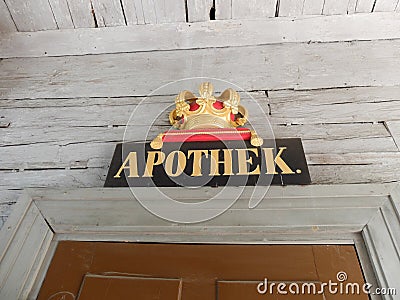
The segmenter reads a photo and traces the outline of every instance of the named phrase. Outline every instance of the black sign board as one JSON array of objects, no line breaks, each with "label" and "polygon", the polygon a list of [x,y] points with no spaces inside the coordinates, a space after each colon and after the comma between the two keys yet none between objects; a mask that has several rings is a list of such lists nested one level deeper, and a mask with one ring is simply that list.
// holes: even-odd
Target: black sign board
[{"label": "black sign board", "polygon": [[309,184],[311,181],[301,141],[299,138],[266,140],[261,147],[254,147],[247,141],[226,141],[171,143],[164,143],[163,148],[159,150],[152,149],[149,143],[131,143],[117,144],[106,179],[104,187],[153,186],[165,187],[186,186],[223,186],[266,185],[273,184],[278,185]]}]

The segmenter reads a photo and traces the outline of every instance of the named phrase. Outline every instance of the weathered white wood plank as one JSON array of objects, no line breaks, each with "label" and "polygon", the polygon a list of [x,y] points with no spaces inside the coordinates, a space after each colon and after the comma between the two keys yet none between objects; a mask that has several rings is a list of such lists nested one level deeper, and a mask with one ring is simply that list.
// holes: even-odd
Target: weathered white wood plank
[{"label": "weathered white wood plank", "polygon": [[325,0],[323,9],[323,13],[324,15],[347,14],[347,12],[349,0]]},{"label": "weathered white wood plank", "polygon": [[[256,213],[254,220],[245,214],[248,210],[248,200],[251,196],[252,188],[247,187],[243,188],[228,187],[224,189],[224,198],[236,197],[240,193],[240,198],[225,216],[238,213],[242,222],[225,220],[207,223],[207,232],[214,236],[221,232],[226,239],[228,232],[240,230],[245,230],[247,237],[258,230],[264,231],[282,232],[278,224],[290,215],[290,220],[287,224],[291,231],[295,229],[309,231],[314,235],[320,230],[324,232],[332,230],[345,229],[351,232],[361,230],[363,226],[353,224],[359,220],[369,220],[369,218],[361,217],[360,212],[371,214],[388,198],[388,192],[391,188],[386,185],[382,184],[375,187],[363,185],[328,186],[280,187],[273,186],[268,190],[265,200],[257,208],[267,216],[273,211],[283,217],[275,225],[270,228],[270,217],[264,217],[265,224],[261,227]],[[103,232],[128,232],[139,241],[144,241],[144,238],[136,238],[136,232],[147,235],[151,233],[170,232],[171,224],[158,219],[151,225],[148,221],[152,216],[146,212],[134,217],[142,208],[136,208],[137,203],[128,189],[119,189],[115,189],[60,190],[48,191],[32,190],[28,192],[33,195],[35,201],[57,232],[85,231],[89,232],[94,230],[98,233]],[[323,209],[330,209],[334,212],[336,208],[347,208],[346,212],[340,211],[340,222],[339,228],[333,224],[326,226],[326,222],[333,219],[328,218],[323,221],[317,221],[312,228],[308,227],[310,220],[316,221],[315,216],[320,216]],[[198,243],[198,234],[203,231],[197,227],[204,224],[192,224],[188,226],[176,226],[172,225],[173,229],[183,234],[181,241],[185,241],[185,235],[196,234]],[[191,201],[202,200],[218,193],[218,189],[212,189],[205,187],[191,195]],[[183,193],[181,189],[170,188],[167,193],[173,198],[179,201],[187,201],[187,195]],[[153,190],[148,188],[144,189],[138,188],[137,192],[153,198],[152,194]],[[88,208],[94,209],[96,205],[97,213],[80,214]],[[350,223],[342,217],[343,213],[354,217]],[[111,221],[109,216],[114,213],[118,215],[117,223]],[[306,226],[301,226],[297,221],[302,222],[307,219]],[[269,239],[263,233],[262,237],[264,242]],[[305,219],[303,213],[313,215]],[[131,211],[133,212],[127,219],[126,214]],[[214,207],[218,207],[221,202],[217,201]],[[157,205],[165,205],[165,202],[161,201]],[[56,210],[60,210],[64,213],[59,215]],[[101,212],[106,212],[107,216],[103,216]],[[112,204],[113,209],[107,209]],[[301,215],[297,220],[297,213]],[[383,198],[379,192],[383,192]],[[334,217],[334,213],[329,216]],[[96,228],[92,224],[97,224]],[[223,225],[225,221],[227,226]]]},{"label": "weathered white wood plank", "polygon": [[[83,169],[89,167],[106,167],[109,163],[115,148],[116,142],[97,142],[75,143],[72,140],[71,143],[61,147],[58,143],[49,143],[4,147],[0,147],[0,152],[1,156],[0,161],[1,169],[19,171],[39,169],[60,169],[64,168],[73,169]],[[315,153],[326,154],[328,160],[331,155],[335,159],[339,158],[341,153],[358,153],[355,155],[360,155],[360,159],[369,159],[370,155],[363,156],[362,153],[374,152],[379,154],[374,163],[381,163],[393,164],[393,157],[399,160],[399,156],[394,155],[398,149],[391,138],[378,137],[378,138],[316,139],[311,139],[303,138],[303,146],[307,155]],[[156,134],[152,134],[148,140],[156,136]],[[359,160],[357,164],[363,164]],[[24,156],[23,160],[19,159]]]},{"label": "weathered white wood plank", "polygon": [[[395,106],[395,101],[400,100],[400,85],[396,86],[358,87],[331,89],[301,90],[294,91],[292,90],[268,90],[268,99],[264,91],[248,92],[248,94],[240,92],[242,104],[246,105],[249,95],[259,103],[271,101],[276,104],[281,103],[287,103],[292,102],[295,106],[298,102],[307,103],[317,103],[320,105],[337,105],[349,103],[368,103],[393,102]],[[0,101],[0,109],[13,109],[30,108],[34,109],[39,108],[43,108],[68,107],[82,110],[86,107],[105,106],[121,106],[121,110],[132,109],[143,100],[149,103],[174,104],[174,98],[179,91],[175,91],[169,95],[151,96],[146,98],[133,96],[134,97],[100,98],[48,98],[8,100]],[[6,119],[7,123],[12,121],[7,118],[7,110],[2,110],[0,120]],[[257,113],[251,111],[250,118]],[[106,121],[101,124],[111,124]],[[113,126],[120,123],[112,123]],[[12,128],[15,124],[11,126],[5,126]],[[221,87],[225,90],[226,86]],[[193,90],[195,92],[195,85]]]},{"label": "weathered white wood plank", "polygon": [[348,3],[347,14],[352,14],[356,13],[356,9],[358,0],[349,0]]},{"label": "weathered white wood plank", "polygon": [[[136,105],[127,105],[123,106],[104,106],[74,107],[50,107],[41,113],[41,117],[45,119],[37,119],[35,114],[39,113],[40,109],[26,108],[17,109],[19,112],[25,114],[25,116],[19,116],[11,109],[3,110],[2,108],[1,114],[12,119],[12,123],[15,126],[29,127],[28,123],[28,119],[33,121],[31,125],[33,127],[42,127],[43,123],[43,120],[49,120],[45,122],[49,126],[67,126],[71,125],[76,126],[103,126],[126,125],[132,112],[135,109]],[[148,120],[146,116],[139,114],[136,125],[150,125],[151,120]],[[167,125],[167,111],[165,114],[161,116],[160,121],[155,124],[157,125]],[[146,104],[148,109],[157,109],[160,105],[156,102]],[[107,119],[101,120],[97,118],[107,115]],[[169,109],[172,110],[172,105]]]},{"label": "weathered white wood plank", "polygon": [[19,201],[15,204],[13,208],[15,213],[8,218],[7,223],[7,227],[0,231],[0,263],[6,254],[7,250],[10,246],[14,237],[18,230],[22,222],[21,217],[25,216],[29,210],[31,201],[31,197],[24,193],[19,199]]},{"label": "weathered white wood plank", "polygon": [[177,0],[173,1],[163,0],[142,0],[142,5],[144,14],[144,18],[145,24],[156,24],[167,23],[186,22],[186,15],[185,4],[184,0]]},{"label": "weathered white wood plank", "polygon": [[377,0],[375,3],[375,5],[373,11],[376,12],[386,12],[386,11],[390,12],[395,10],[398,2],[398,0]]},{"label": "weathered white wood plank", "polygon": [[[377,198],[373,206],[374,200],[371,202],[367,200],[367,206],[379,208],[388,200],[388,196],[399,184],[362,184],[360,185],[304,185],[300,190],[298,186],[270,186],[265,197],[269,199],[283,199],[281,198],[291,199],[296,198],[296,203],[302,199],[308,199],[316,196],[323,201],[324,198],[344,198],[366,196],[365,199],[370,197]],[[36,203],[44,201],[80,201],[84,199],[88,201],[111,201],[116,200],[131,201],[131,193],[129,189],[121,188],[102,188],[74,189],[62,189],[54,188],[36,189],[27,189],[27,193]],[[203,187],[196,193],[191,193],[191,200],[200,200],[218,193],[217,189],[210,187]],[[183,194],[181,188],[160,188],[161,190],[166,189],[171,193],[170,195],[179,201],[187,199],[187,195]],[[251,197],[253,191],[252,187],[245,187],[240,194],[242,198],[247,199]],[[231,196],[239,195],[238,191],[243,189],[240,187],[226,187],[227,195]],[[283,207],[292,206],[284,201],[279,201],[278,205],[283,205]],[[313,206],[318,206],[321,202],[314,199]],[[355,201],[355,208],[363,204]],[[148,188],[137,188],[144,191]],[[334,202],[330,202],[331,207]],[[97,197],[93,197],[94,193]],[[342,203],[338,206],[342,207]],[[263,201],[260,205],[264,204]]]},{"label": "weathered white wood plank", "polygon": [[[40,169],[59,169],[63,168],[72,169],[81,169],[89,167],[103,167],[108,165],[115,147],[115,142],[122,142],[122,135],[115,137],[115,141],[107,141],[106,135],[102,141],[88,141],[78,142],[81,137],[77,137],[75,142],[74,135],[69,132],[70,143],[63,144],[55,142],[50,142],[39,144],[31,144],[0,148],[1,157],[0,162],[1,169],[6,169],[18,171]],[[319,164],[334,164],[334,159],[339,164],[346,164],[339,154],[345,154],[359,156],[354,164],[384,164],[390,165],[399,158],[397,154],[397,149],[391,137],[352,137],[336,138],[328,135],[324,137],[311,137],[299,134],[288,134],[286,136],[293,137],[302,137],[304,147],[307,156],[313,154],[321,154],[320,158],[315,162]],[[142,132],[137,132],[136,135],[139,141],[144,140]],[[159,132],[150,133],[150,140]],[[285,135],[277,133],[276,137],[285,137]],[[376,157],[370,154],[370,153],[377,153]],[[26,157],[20,161],[19,157]],[[28,157],[25,153],[29,153]]]},{"label": "weathered white wood plank", "polygon": [[[68,169],[27,170],[19,172],[5,171],[1,171],[2,181],[0,184],[1,189],[8,188],[18,189],[30,187],[98,187],[103,186],[108,168],[106,164],[105,168]],[[390,156],[389,154],[383,153],[380,159],[378,157],[373,164],[370,157],[368,164],[334,164],[310,164],[309,167],[313,184],[337,184],[341,183],[345,184],[354,183],[379,183],[400,181],[399,175],[392,169],[390,162],[385,163],[385,156]],[[352,154],[352,157],[355,161],[358,154]],[[325,160],[333,161],[333,157]],[[347,157],[349,159],[350,153]]]},{"label": "weathered white wood plank", "polygon": [[127,25],[130,25],[145,24],[144,14],[143,10],[142,1],[140,0],[122,0],[122,2],[124,13],[126,19]]},{"label": "weathered white wood plank", "polygon": [[376,0],[358,0],[357,3],[356,8],[356,12],[359,13],[369,13],[372,11],[375,1]]},{"label": "weathered white wood plank", "polygon": [[[400,199],[396,198],[396,191],[390,195],[390,201],[386,201],[384,205],[381,208],[382,215],[385,220],[386,225],[391,236],[392,242],[396,248],[399,259],[400,264],[400,224],[399,220],[400,214]],[[399,287],[400,289],[400,284]]]},{"label": "weathered white wood plank", "polygon": [[[55,236],[50,229],[45,237],[40,248],[36,254],[36,258],[33,264],[29,273],[27,273],[25,283],[23,287],[22,286],[22,291],[20,295],[21,299],[29,299],[33,298],[29,296],[33,291],[34,283],[41,279],[37,277],[44,274],[43,268],[47,267],[46,263],[46,259],[48,259],[49,252],[55,247],[54,244],[55,244],[54,240]],[[34,278],[36,280],[31,280]]]},{"label": "weathered white wood plank", "polygon": [[307,160],[308,164],[313,165],[366,165],[372,165],[393,166],[393,168],[397,168],[400,163],[400,152],[390,152],[382,153],[378,152],[354,153],[332,153],[326,152],[316,153],[312,153],[312,150],[311,153],[307,155]]},{"label": "weathered white wood plank", "polygon": [[324,0],[304,0],[302,12],[303,15],[321,15],[323,10],[324,2]]},{"label": "weathered white wood plank", "polygon": [[[335,217],[339,219],[342,226],[360,226],[364,221],[367,222],[369,217],[376,209],[375,207],[343,208],[334,207],[326,208],[318,208],[319,213],[309,214],[313,209],[312,207],[299,209],[293,208],[259,208],[250,211],[247,207],[241,208],[236,208],[241,204],[244,206],[249,202],[243,199],[239,199],[228,213],[223,214],[206,223],[210,227],[207,231],[218,231],[218,228],[228,223],[230,228],[236,227],[240,230],[248,232],[257,228],[269,229],[283,227],[285,224],[295,230],[299,223],[305,224],[301,228],[309,227],[311,232],[312,226],[325,228],[332,224]],[[118,212],[109,208],[111,202],[102,202],[96,203],[98,207],[96,211],[108,212],[108,215],[96,213],[90,205],[90,201],[58,201],[54,203],[42,201],[39,204],[40,209],[44,211],[50,220],[57,219],[57,223],[52,225],[58,232],[75,231],[92,231],[96,228],[109,229],[118,227],[122,230],[133,231],[140,230],[148,233],[154,230],[159,231],[163,225],[172,225],[161,218],[156,219],[148,212],[138,207],[138,202],[133,199],[129,202],[114,201],[116,202],[114,207],[119,207]],[[186,226],[175,226],[175,230],[181,230],[184,228],[193,232],[199,232],[202,225],[195,225]],[[64,214],[59,215],[55,219],[54,217],[60,210],[64,211]],[[178,213],[189,213],[183,210]],[[138,228],[134,229],[136,223]],[[74,214],[70,213],[74,210]]]},{"label": "weathered white wood plank", "polygon": [[[0,69],[0,99],[94,97],[146,95],[162,85],[175,80],[202,73],[207,64],[207,76],[223,78],[238,84],[246,90],[262,90],[292,88],[299,89],[310,89],[355,86],[397,85],[400,81],[400,57],[397,52],[400,47],[400,40],[393,41],[367,41],[348,43],[300,44],[283,44],[248,47],[143,53],[131,53],[85,56],[12,59],[1,60]],[[238,71],[235,61],[246,61]],[[189,64],[191,69],[175,67]],[[165,93],[175,93],[176,91],[166,89]],[[159,72],[152,72],[155,67]]]},{"label": "weathered white wood plank", "polygon": [[[336,222],[342,226],[351,225],[351,230],[361,229],[379,207],[389,196],[381,197],[375,195],[360,197],[355,194],[367,192],[364,185],[356,186],[338,186],[334,187],[322,186],[310,186],[301,188],[287,187],[271,187],[263,202],[254,210],[248,210],[248,200],[252,189],[229,187],[224,190],[224,197],[235,197],[240,189],[241,198],[230,208],[229,212],[207,223],[207,232],[217,232],[223,230],[226,235],[230,230],[234,231],[244,229],[249,234],[258,230],[276,231],[284,222],[291,230],[295,229],[312,230],[326,230],[329,226],[334,227]],[[36,191],[35,201],[57,232],[64,231],[93,231],[96,225],[99,232],[113,231],[150,232],[167,232],[174,228],[177,232],[190,234],[195,232],[205,224],[193,224],[186,226],[175,226],[160,219],[150,220],[155,217],[143,210],[137,201],[133,201],[132,196],[127,189],[104,189],[97,193],[95,189],[76,191],[58,191],[46,192]],[[216,193],[217,189],[211,190],[207,188],[202,188],[190,199],[199,200]],[[182,199],[181,190],[172,188],[168,190],[175,199]],[[356,190],[354,195],[343,197],[342,192],[350,193],[351,189]],[[141,190],[152,197],[152,189]],[[338,192],[334,195],[329,195],[329,189]],[[326,209],[330,209],[332,213],[322,214]],[[167,205],[163,201],[159,201],[160,206]],[[215,202],[213,207],[217,208],[220,202]],[[323,196],[316,196],[321,195],[316,188],[320,188]],[[95,197],[96,207],[91,204]],[[369,193],[373,193],[374,189],[370,187]],[[111,204],[115,209],[107,209]],[[62,209],[63,214],[56,213]],[[113,214],[119,216],[113,219]],[[95,208],[97,213],[92,212]],[[280,219],[275,218],[278,214]],[[242,216],[237,219],[238,215]]]},{"label": "weathered white wood plank", "polygon": [[296,103],[274,103],[272,99],[270,103],[271,111],[271,115],[270,117],[273,123],[298,123],[302,124],[307,123],[326,123],[333,122],[337,123],[354,122],[380,122],[387,120],[400,119],[400,110],[396,110],[395,108],[400,106],[400,100],[385,102],[361,103],[344,103],[339,105],[334,103],[317,106],[309,102],[305,103],[298,102]]},{"label": "weathered white wood plank", "polygon": [[185,0],[177,0],[173,1],[165,0],[154,0],[155,7],[156,11],[157,23],[167,23],[186,22],[186,17]]},{"label": "weathered white wood plank", "polygon": [[232,19],[232,0],[215,0],[215,8],[216,20],[225,20]]},{"label": "weathered white wood plank", "polygon": [[[20,264],[24,267],[18,268],[13,266],[0,292],[0,296],[6,299],[25,299],[30,290],[32,283],[31,278],[27,278],[31,275],[35,276],[38,271],[38,263],[43,260],[45,253],[42,248],[46,249],[53,235],[53,234],[46,223],[40,215],[32,225],[32,229],[30,230],[29,235],[24,243],[23,247],[18,254],[18,264]],[[22,284],[20,285],[16,284],[17,282]]]},{"label": "weathered white wood plank", "polygon": [[0,3],[0,33],[9,32],[13,32],[17,31],[17,29],[12,18],[7,6],[4,0],[1,0]]},{"label": "weathered white wood plank", "polygon": [[[311,17],[299,17],[294,19],[282,17],[263,20],[233,20],[186,24],[187,23],[154,25],[130,27],[119,27],[95,29],[91,28],[82,28],[73,30],[46,31],[30,33],[21,33],[9,34],[2,36],[2,47],[0,47],[0,58],[14,57],[58,56],[129,52],[142,51],[207,48],[264,44],[272,44],[288,42],[324,42],[387,39],[400,39],[399,27],[400,21],[396,13],[376,13],[374,14],[360,14]],[[139,24],[144,23],[142,9],[135,6],[138,11],[137,20]],[[89,15],[89,23],[85,27],[94,27],[93,16]],[[78,22],[85,22],[85,17],[81,16]],[[127,14],[127,21],[135,17]],[[81,27],[85,24],[75,24]],[[370,26],[371,22],[375,26]]]},{"label": "weathered white wood plank", "polygon": [[[99,187],[103,186],[107,173],[107,169],[101,168],[89,168],[85,169],[72,169],[68,170],[62,169],[54,169],[27,171],[20,172],[4,171],[0,171],[0,174],[2,178],[0,185],[1,189],[7,188],[8,189],[24,189],[28,187]],[[15,180],[20,181],[18,184]]]},{"label": "weathered white wood plank", "polygon": [[213,6],[213,0],[189,0],[188,2],[187,0],[188,17],[188,21],[191,22],[197,22],[206,21],[210,20],[210,11]]},{"label": "weathered white wood plank", "polygon": [[389,101],[395,101],[400,99],[399,92],[400,94],[400,86],[379,86],[377,87],[356,87],[350,88],[328,89],[306,90],[301,91],[285,90],[276,90],[268,91],[269,99],[271,102],[284,104],[285,103],[291,102],[295,104],[299,102],[304,102],[309,103],[314,102],[320,105],[330,105],[352,103],[356,104],[359,103],[375,103]]},{"label": "weathered white wood plank", "polygon": [[271,17],[275,17],[276,7],[276,0],[249,0],[245,1],[237,0],[232,0],[232,19],[253,19]]},{"label": "weathered white wood plank", "polygon": [[[41,249],[48,247],[49,240],[52,236],[52,233],[36,206],[30,205],[23,220],[16,227],[12,229],[14,232],[11,239],[4,240],[0,241],[6,245],[7,252],[3,253],[0,263],[0,295],[2,299],[22,299],[20,294],[26,295],[28,291],[21,289],[24,287],[29,288],[31,284],[24,286],[30,274],[35,274],[38,270],[38,266],[37,262],[42,260],[45,254]],[[21,281],[21,285],[14,284]],[[48,244],[42,244],[46,240]],[[18,263],[19,267],[15,267]]]},{"label": "weathered white wood plank", "polygon": [[[0,108],[4,109],[9,108],[19,109],[22,108],[37,108],[66,107],[81,107],[81,108],[93,106],[124,106],[133,108],[142,101],[146,101],[159,103],[174,103],[175,93],[170,95],[158,95],[146,97],[147,101],[144,97],[117,97],[115,98],[111,97],[105,98],[101,97],[99,98],[64,98],[56,99],[58,98],[46,99],[26,99],[8,100],[0,101]],[[265,94],[264,92],[250,92],[249,94],[256,98],[256,95]],[[0,119],[4,119],[2,115],[1,114]],[[363,93],[361,89],[359,93]],[[369,93],[370,89],[366,92]]]},{"label": "weathered white wood plank", "polygon": [[400,180],[399,175],[394,172],[389,166],[375,165],[310,165],[309,168],[312,181],[313,184],[347,184],[372,183],[376,183],[399,182]]},{"label": "weathered white wood plank", "polygon": [[359,154],[355,153],[331,154],[311,154],[307,155],[307,159],[313,183],[329,183],[333,184],[344,183],[348,184],[353,183],[378,182],[391,182],[400,181],[400,175],[396,172],[392,171],[399,168],[399,152],[385,153],[373,152]]},{"label": "weathered white wood plank", "polygon": [[387,121],[385,123],[397,146],[400,152],[400,121]]},{"label": "weathered white wood plank", "polygon": [[[251,108],[249,112],[249,122],[256,124],[262,124],[266,118],[273,124],[302,124],[380,122],[384,120],[400,120],[400,113],[397,108],[400,101],[390,95],[399,88],[351,88],[346,95],[345,89],[335,89],[300,91],[271,91],[268,100],[261,94],[253,94],[255,101],[261,105],[269,104],[270,110],[268,115],[264,115],[263,111]],[[60,99],[30,100],[38,106],[18,107],[18,102],[5,108],[0,108],[0,116],[6,118],[10,124],[7,128],[1,128],[7,137],[7,132],[11,132],[17,128],[27,128],[29,134],[31,129],[39,128],[49,133],[50,127],[95,127],[117,127],[126,125],[131,115],[137,107],[138,98],[107,98],[96,98],[91,104],[89,99],[81,99],[75,101]],[[144,125],[169,126],[167,115],[174,108],[173,95],[147,98],[146,102],[140,106],[152,111],[165,110],[154,122],[141,114],[135,113],[135,126]],[[251,104],[250,100],[243,99],[242,104],[246,106]],[[9,138],[9,142],[17,135]],[[6,136],[4,143],[8,145]],[[51,105],[45,105],[51,101]],[[42,118],[37,118],[38,114]]]},{"label": "weathered white wood plank", "polygon": [[96,15],[97,23],[99,27],[104,27],[117,26],[126,25],[124,16],[120,0],[97,0],[92,2],[94,13]]},{"label": "weathered white wood plank", "polygon": [[[44,123],[42,127],[10,128],[3,131],[4,135],[2,140],[0,146],[17,146],[41,143],[56,143],[59,145],[67,145],[71,143],[117,142],[122,140],[126,127],[122,126],[115,127],[113,126],[91,126],[87,127],[79,126],[52,126]],[[341,139],[391,137],[383,124],[359,123],[333,124],[306,124],[294,125],[272,124],[272,126],[275,137],[279,138],[300,137],[304,139]],[[144,126],[137,126],[135,132],[129,135],[131,141],[140,141],[143,137],[143,132],[148,128]],[[168,130],[170,126],[154,126],[149,133],[150,137],[154,137],[160,132]]]},{"label": "weathered white wood plank", "polygon": [[[399,181],[398,174],[392,171],[394,166],[398,161],[398,155],[387,151],[386,153],[374,154],[369,153],[365,154],[357,153],[345,155],[334,154],[325,154],[317,155],[307,154],[307,157],[310,161],[310,170],[312,170],[313,178],[313,183],[351,183],[380,182],[380,180],[387,182],[396,180]],[[74,169],[68,170],[46,170],[15,172],[2,172],[2,175],[5,179],[3,187],[10,188],[22,188],[28,186],[101,186],[107,170],[95,168],[90,168],[85,170]],[[90,158],[87,162],[81,161],[81,167],[86,169],[87,165],[95,167],[98,166],[103,166],[107,167],[114,148],[113,144],[109,145],[108,150],[102,152],[106,149],[98,146],[96,151],[94,143],[91,152],[95,154],[91,161]],[[70,156],[72,165],[74,159],[89,154],[81,151],[83,149],[75,146],[74,153],[70,147],[71,153],[63,153]],[[50,162],[56,167],[65,167],[62,162]],[[42,168],[51,168],[50,164],[46,164],[42,158]],[[306,148],[309,141],[303,141]],[[325,140],[321,140],[318,144],[323,144]],[[363,173],[358,177],[357,172]],[[103,155],[102,159],[99,155]]]},{"label": "weathered white wood plank", "polygon": [[[396,146],[391,138],[376,138],[372,139],[354,138],[355,139],[333,140],[326,139],[316,140],[304,140],[303,143],[306,153],[331,153],[364,152],[375,152],[379,153],[386,152],[392,152],[397,151]],[[368,147],[365,145],[371,143]]]},{"label": "weathered white wood plank", "polygon": [[96,21],[96,19],[93,11],[92,2],[87,0],[67,0],[67,2],[71,15],[73,23],[75,28],[92,28],[96,26],[97,19]]},{"label": "weathered white wood plank", "polygon": [[302,14],[303,8],[304,0],[280,0],[279,12],[279,16],[298,16]]},{"label": "weathered white wood plank", "polygon": [[[368,249],[370,258],[375,266],[375,271],[377,274],[379,286],[385,288],[393,288],[397,290],[400,289],[400,286],[397,274],[400,267],[399,245],[399,240],[398,236],[391,233],[397,233],[390,230],[392,230],[381,209],[380,209],[371,220],[363,231],[363,235]],[[397,225],[398,223],[398,216],[395,216]],[[386,299],[397,299],[394,297],[389,297]]]},{"label": "weathered white wood plank", "polygon": [[57,28],[62,29],[67,29],[74,28],[74,26],[68,4],[67,0],[49,0],[49,3],[51,7],[57,26]]},{"label": "weathered white wood plank", "polygon": [[159,23],[157,19],[156,8],[154,1],[148,0],[141,1],[144,18],[144,24],[155,24]]},{"label": "weathered white wood plank", "polygon": [[[100,143],[76,144],[72,144],[68,146],[62,147],[56,144],[32,145],[32,149],[28,150],[26,146],[21,146],[14,149],[10,149],[2,147],[0,150],[1,153],[7,153],[15,150],[13,157],[17,158],[17,155],[29,152],[29,157],[23,162],[16,159],[15,160],[10,158],[7,162],[1,159],[2,169],[11,169],[23,171],[25,169],[29,170],[40,169],[61,169],[65,168],[78,169],[84,169],[88,167],[107,167],[111,160],[115,147],[116,143],[112,142],[102,142]],[[9,168],[13,166],[15,168]]]},{"label": "weathered white wood plank", "polygon": [[[281,190],[280,195],[276,189],[282,186],[271,186],[264,198],[269,201],[262,201],[256,209],[291,209],[295,210],[300,209],[309,209],[313,207],[325,208],[334,208],[332,206],[353,208],[360,207],[376,207],[378,203],[385,203],[388,199],[388,195],[358,195],[344,196],[339,194],[331,196],[325,195],[311,201],[310,198],[316,194],[306,197],[303,195],[292,195],[286,197],[286,190]],[[133,200],[128,190],[125,196],[119,191],[116,191],[117,187],[112,189],[115,190],[114,198],[110,198],[109,189],[103,189],[103,195],[96,200],[104,207],[112,205],[113,199],[117,205],[113,205],[121,210],[125,210],[132,206],[128,203]],[[41,208],[45,208],[44,213],[48,212],[46,208],[55,208],[57,203],[66,203],[67,201],[62,199],[56,195],[53,199],[49,199],[48,196],[55,193],[56,189],[47,189],[47,191],[42,191],[46,195],[35,196],[35,201]],[[58,189],[59,192],[69,196],[68,202],[75,202],[75,205],[79,204],[82,205],[81,201],[86,202],[88,207],[93,203],[93,199],[83,199],[82,195],[79,199],[77,189]],[[242,199],[250,199],[251,189],[239,187],[234,187],[233,191],[242,192],[240,199],[233,208],[243,210],[248,209],[248,203]],[[178,201],[187,202],[189,196],[184,194],[172,189],[169,194]],[[190,196],[190,201],[196,201],[203,200],[206,196],[203,191],[199,191],[199,193]],[[35,194],[40,195],[41,189],[28,189],[30,191],[34,190]],[[214,196],[215,192],[208,190],[207,187],[202,187],[202,190],[206,190]],[[235,196],[230,189],[227,193],[230,196]],[[82,192],[87,193],[89,189],[80,189]],[[92,191],[99,191],[99,188],[91,188]],[[290,200],[288,201],[282,201],[283,198]],[[349,201],[350,196],[352,200],[350,205]],[[144,189],[138,188],[138,192]],[[131,201],[126,201],[126,197]],[[291,186],[285,186],[284,189]]]},{"label": "weathered white wood plank", "polygon": [[5,0],[5,1],[14,21],[18,31],[34,31],[41,30],[58,29],[49,3],[47,0],[28,0],[24,1],[14,0]]}]

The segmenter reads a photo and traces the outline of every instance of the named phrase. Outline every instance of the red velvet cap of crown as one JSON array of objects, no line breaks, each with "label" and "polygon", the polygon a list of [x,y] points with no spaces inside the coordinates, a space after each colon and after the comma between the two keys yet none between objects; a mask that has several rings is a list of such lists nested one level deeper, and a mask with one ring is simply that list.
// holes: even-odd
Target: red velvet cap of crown
[{"label": "red velvet cap of crown", "polygon": [[217,141],[242,140],[246,141],[251,139],[251,131],[247,128],[212,128],[210,129],[182,130],[172,130],[165,132],[162,138],[162,142],[196,142]]}]

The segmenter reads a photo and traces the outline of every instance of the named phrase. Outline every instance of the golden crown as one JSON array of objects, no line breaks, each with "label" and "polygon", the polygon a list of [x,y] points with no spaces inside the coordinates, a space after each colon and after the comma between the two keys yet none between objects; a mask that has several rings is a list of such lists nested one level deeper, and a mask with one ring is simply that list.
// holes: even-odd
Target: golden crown
[{"label": "golden crown", "polygon": [[176,108],[170,113],[169,118],[171,125],[179,129],[194,129],[217,128],[232,128],[244,125],[247,121],[247,110],[243,106],[239,105],[240,99],[240,95],[231,88],[224,90],[218,98],[213,95],[214,91],[213,85],[209,82],[205,82],[200,85],[198,98],[192,92],[185,90],[179,93],[175,100]]},{"label": "golden crown", "polygon": [[[224,128],[231,128],[236,132],[235,128],[244,125],[247,121],[248,114],[247,109],[239,104],[240,100],[240,96],[237,92],[230,88],[223,91],[220,96],[214,97],[214,89],[212,84],[208,82],[203,82],[199,88],[199,97],[195,96],[192,92],[185,90],[179,93],[175,100],[176,107],[169,115],[170,123],[176,128],[188,132],[192,135],[201,134],[219,134],[222,132],[210,132],[212,131],[202,132],[201,129]],[[163,144],[163,139],[165,135],[174,133],[160,133],[150,144],[153,149],[160,149]],[[251,136],[250,143],[254,146],[261,146],[264,140],[258,136],[254,130],[247,129]],[[244,133],[243,129],[241,132]]]}]

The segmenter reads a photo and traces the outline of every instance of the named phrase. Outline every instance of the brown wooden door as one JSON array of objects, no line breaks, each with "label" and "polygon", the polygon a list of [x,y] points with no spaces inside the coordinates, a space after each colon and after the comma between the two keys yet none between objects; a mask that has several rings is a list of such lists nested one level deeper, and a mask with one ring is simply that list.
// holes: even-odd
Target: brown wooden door
[{"label": "brown wooden door", "polygon": [[361,293],[357,295],[331,294],[326,291],[322,294],[309,293],[301,295],[281,294],[277,292],[261,294],[257,291],[257,285],[266,278],[269,284],[274,283],[275,287],[280,283],[291,284],[313,283],[317,288],[330,280],[339,284],[337,272],[345,272],[347,276],[345,283],[358,283],[361,288],[364,281],[354,246],[322,245],[213,245],[181,244],[149,244],[63,241],[59,243],[37,299],[50,300],[104,300],[129,299],[152,300],[156,299],[163,300],[176,299],[189,300],[218,300],[301,299],[368,299],[367,295]]}]

